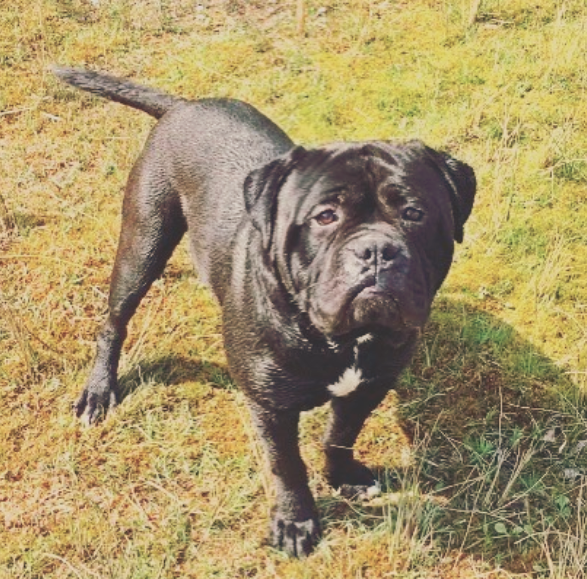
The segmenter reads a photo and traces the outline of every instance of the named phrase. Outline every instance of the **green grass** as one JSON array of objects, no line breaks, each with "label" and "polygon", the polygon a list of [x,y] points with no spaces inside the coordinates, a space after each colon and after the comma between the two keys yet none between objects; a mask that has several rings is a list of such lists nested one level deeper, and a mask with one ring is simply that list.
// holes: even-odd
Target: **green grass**
[{"label": "green grass", "polygon": [[[34,3],[12,0],[0,12],[0,578],[146,578],[198,577],[363,578],[584,577],[587,560],[585,525],[587,342],[587,64],[586,5],[580,0],[482,0],[472,25],[473,0],[414,1],[308,0],[304,36],[298,34],[294,2],[222,1],[41,0]],[[53,63],[98,67],[187,97],[228,96],[252,102],[303,144],[378,138],[419,138],[435,147],[448,149],[474,167],[480,184],[477,202],[455,262],[411,368],[368,423],[358,443],[358,454],[379,473],[385,493],[368,504],[353,504],[333,494],[322,478],[320,440],[326,408],[303,416],[302,445],[324,525],[324,539],[308,561],[291,561],[264,545],[271,485],[242,397],[229,378],[221,340],[218,308],[191,268],[182,246],[133,319],[121,367],[121,384],[127,396],[116,414],[94,429],[82,429],[70,408],[89,371],[96,333],[105,312],[108,281],[117,241],[122,187],[153,123],[145,114],[71,90],[49,73]]]}]

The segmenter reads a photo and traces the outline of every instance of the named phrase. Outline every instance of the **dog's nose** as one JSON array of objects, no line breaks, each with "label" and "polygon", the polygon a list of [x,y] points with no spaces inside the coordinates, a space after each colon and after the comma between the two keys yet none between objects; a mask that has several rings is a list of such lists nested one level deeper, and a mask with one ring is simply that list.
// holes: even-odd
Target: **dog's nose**
[{"label": "dog's nose", "polygon": [[371,266],[378,265],[380,268],[391,263],[397,256],[400,252],[400,249],[394,245],[390,240],[368,238],[363,240],[359,240],[352,245],[351,250],[361,263],[366,266]]}]

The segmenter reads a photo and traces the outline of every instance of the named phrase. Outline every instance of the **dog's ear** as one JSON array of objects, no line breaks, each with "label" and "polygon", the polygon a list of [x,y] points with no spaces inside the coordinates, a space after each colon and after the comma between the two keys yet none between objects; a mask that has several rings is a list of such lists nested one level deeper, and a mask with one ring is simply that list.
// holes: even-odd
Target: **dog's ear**
[{"label": "dog's ear", "polygon": [[455,226],[454,237],[458,243],[462,243],[464,235],[464,225],[471,213],[476,192],[476,179],[474,171],[469,165],[456,159],[445,152],[439,152],[429,148],[425,147],[429,155],[442,176],[449,189]]},{"label": "dog's ear", "polygon": [[286,179],[307,152],[303,147],[298,146],[260,168],[252,171],[246,178],[244,184],[244,196],[246,210],[254,227],[262,233],[264,247],[269,247],[272,234],[272,224],[274,223],[277,206],[277,196]]}]

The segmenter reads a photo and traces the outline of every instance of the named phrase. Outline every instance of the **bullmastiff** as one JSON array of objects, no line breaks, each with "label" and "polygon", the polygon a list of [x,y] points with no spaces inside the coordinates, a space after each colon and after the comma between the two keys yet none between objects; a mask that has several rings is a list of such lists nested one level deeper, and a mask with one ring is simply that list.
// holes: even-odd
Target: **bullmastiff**
[{"label": "bullmastiff", "polygon": [[392,387],[412,356],[418,335],[428,317],[433,299],[450,269],[455,243],[463,240],[463,228],[472,208],[477,183],[472,168],[446,153],[436,151],[416,140],[405,142],[375,141],[331,144],[315,148],[299,147],[274,123],[248,103],[230,99],[185,100],[101,73],[69,68],[55,68],[57,76],[73,86],[141,110],[159,119],[130,175],[124,196],[122,226],[110,287],[108,317],[97,339],[97,353],[93,370],[75,406],[76,414],[92,424],[118,404],[117,369],[129,319],[185,234],[200,279],[210,286],[222,309],[224,341],[231,375],[246,395],[257,431],[266,449],[274,479],[277,499],[270,526],[270,543],[296,557],[310,554],[321,536],[319,518],[298,445],[299,413],[329,402],[332,410],[324,439],[327,481],[347,494],[369,496],[378,490],[372,471],[353,458],[353,445],[366,419]]}]

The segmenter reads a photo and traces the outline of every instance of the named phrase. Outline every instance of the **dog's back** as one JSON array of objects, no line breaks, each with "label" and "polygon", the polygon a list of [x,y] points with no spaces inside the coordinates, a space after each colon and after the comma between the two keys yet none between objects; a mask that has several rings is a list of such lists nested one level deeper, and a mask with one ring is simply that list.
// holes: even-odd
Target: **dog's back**
[{"label": "dog's back", "polygon": [[[189,234],[191,252],[198,265],[200,280],[211,283],[211,261],[223,260],[242,218],[245,209],[243,193],[244,180],[249,173],[292,148],[294,144],[278,126],[249,104],[233,99],[205,99],[194,101],[175,97],[154,89],[106,74],[76,68],[56,67],[53,72],[62,80],[78,88],[143,111],[160,120],[153,130],[129,181],[130,195],[143,196],[144,200],[138,198],[133,206],[151,205],[153,200],[145,197],[161,195],[168,204],[171,197],[176,197],[184,216]],[[161,208],[165,210],[162,198]]]},{"label": "dog's back", "polygon": [[[173,187],[179,196],[187,223],[190,246],[201,280],[216,286],[211,271],[212,265],[220,265],[219,270],[226,269],[218,262],[224,260],[245,213],[244,182],[248,174],[291,149],[295,145],[282,130],[253,107],[241,101],[228,99],[206,99],[183,103],[169,111],[153,130],[149,149],[160,157],[154,165],[152,158],[144,169],[150,172],[163,165],[165,174],[171,176]],[[220,288],[214,287],[217,296]]]}]

